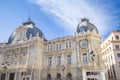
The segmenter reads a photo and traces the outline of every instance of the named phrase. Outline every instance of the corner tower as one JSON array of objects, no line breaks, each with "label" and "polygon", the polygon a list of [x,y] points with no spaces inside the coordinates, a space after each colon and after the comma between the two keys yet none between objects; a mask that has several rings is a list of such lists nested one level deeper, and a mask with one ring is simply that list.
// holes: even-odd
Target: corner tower
[{"label": "corner tower", "polygon": [[45,41],[44,35],[41,30],[36,27],[34,22],[30,19],[29,18],[26,22],[22,23],[22,25],[15,29],[11,35],[8,41],[9,42],[5,44],[1,44],[0,47],[0,64],[2,64],[2,66],[0,66],[1,72],[0,70],[1,78],[0,80],[21,80],[36,80],[36,79],[40,80],[41,76],[42,65],[44,44],[44,39]]},{"label": "corner tower", "polygon": [[44,35],[41,30],[36,27],[34,22],[29,18],[26,22],[22,23],[22,25],[21,25],[13,31],[13,32],[9,38],[8,43],[9,44],[20,42],[21,42],[31,39],[29,38],[39,37],[44,39]]},{"label": "corner tower", "polygon": [[[94,24],[90,23],[90,21],[88,19],[84,18],[82,20],[81,18],[81,22],[78,24],[77,29],[76,33],[77,32],[76,36],[75,40],[76,38],[76,47],[77,45],[76,51],[76,55],[79,57],[76,57],[76,63],[79,64],[80,69],[83,73],[83,80],[90,79],[92,79],[89,75],[86,75],[88,71],[89,72],[93,73],[91,72],[97,72],[101,74],[104,74],[102,75],[98,75],[102,77],[103,75],[103,79],[101,80],[105,80],[104,79],[105,76],[103,71],[104,69],[104,64],[103,62],[100,53],[101,55],[101,50],[100,46],[101,42],[101,37],[96,26]],[[98,79],[99,78],[95,78],[93,79]],[[96,76],[98,76],[97,74]]]}]

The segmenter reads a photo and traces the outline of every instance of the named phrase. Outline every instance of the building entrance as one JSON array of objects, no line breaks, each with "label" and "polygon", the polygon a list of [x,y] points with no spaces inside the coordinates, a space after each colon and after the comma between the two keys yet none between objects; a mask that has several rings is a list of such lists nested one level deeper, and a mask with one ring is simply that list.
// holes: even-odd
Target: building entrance
[{"label": "building entrance", "polygon": [[14,80],[15,73],[10,73],[9,80]]},{"label": "building entrance", "polygon": [[4,73],[2,73],[1,78],[0,80],[5,80],[6,74]]},{"label": "building entrance", "polygon": [[103,70],[83,70],[83,80],[105,80],[105,71]]}]

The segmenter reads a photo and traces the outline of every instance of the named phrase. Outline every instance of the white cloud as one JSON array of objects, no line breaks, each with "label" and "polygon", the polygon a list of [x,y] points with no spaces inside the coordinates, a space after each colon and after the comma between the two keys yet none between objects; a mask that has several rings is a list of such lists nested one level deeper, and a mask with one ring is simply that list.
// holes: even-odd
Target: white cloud
[{"label": "white cloud", "polygon": [[35,0],[35,3],[39,4],[41,6],[42,10],[43,10],[49,14],[51,14],[55,16],[54,18],[55,20],[57,19],[62,21],[60,22],[58,20],[58,24],[59,23],[65,22],[65,24],[69,25],[67,26],[71,28],[68,29],[74,30],[79,22],[80,22],[81,18],[86,18],[90,19],[91,22],[96,25],[102,35],[108,33],[106,32],[112,30],[114,25],[113,24],[115,23],[110,23],[113,21],[111,20],[115,18],[113,17],[112,17],[106,9],[106,6],[107,6],[108,8],[109,4],[105,6],[104,8],[104,6],[100,6],[96,4],[94,5],[94,0],[93,1],[93,2],[88,2],[88,0]]}]

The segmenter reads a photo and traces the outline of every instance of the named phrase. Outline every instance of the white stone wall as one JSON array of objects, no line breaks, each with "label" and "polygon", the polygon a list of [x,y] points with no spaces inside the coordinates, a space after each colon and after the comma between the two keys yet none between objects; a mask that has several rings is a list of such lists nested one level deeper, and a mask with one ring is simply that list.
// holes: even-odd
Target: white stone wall
[{"label": "white stone wall", "polygon": [[[113,32],[104,40],[106,41],[103,41],[101,46],[102,50],[102,59],[104,60],[105,64],[107,70],[111,69],[111,66],[114,65],[116,77],[116,79],[120,79],[119,74],[120,67],[119,66],[120,59],[119,58],[117,55],[117,53],[120,53],[120,50],[119,52],[120,48],[120,32]],[[119,45],[119,49],[117,49],[116,48],[116,47],[114,46]],[[116,35],[118,35],[119,37],[119,39],[116,39]],[[113,76],[114,74],[114,72],[112,71]]]}]

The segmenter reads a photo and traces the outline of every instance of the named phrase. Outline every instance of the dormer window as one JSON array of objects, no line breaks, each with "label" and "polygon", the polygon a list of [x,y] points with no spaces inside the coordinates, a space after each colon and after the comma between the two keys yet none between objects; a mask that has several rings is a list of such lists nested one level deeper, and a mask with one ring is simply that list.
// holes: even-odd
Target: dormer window
[{"label": "dormer window", "polygon": [[85,32],[85,29],[84,28],[80,30],[81,33]]}]

